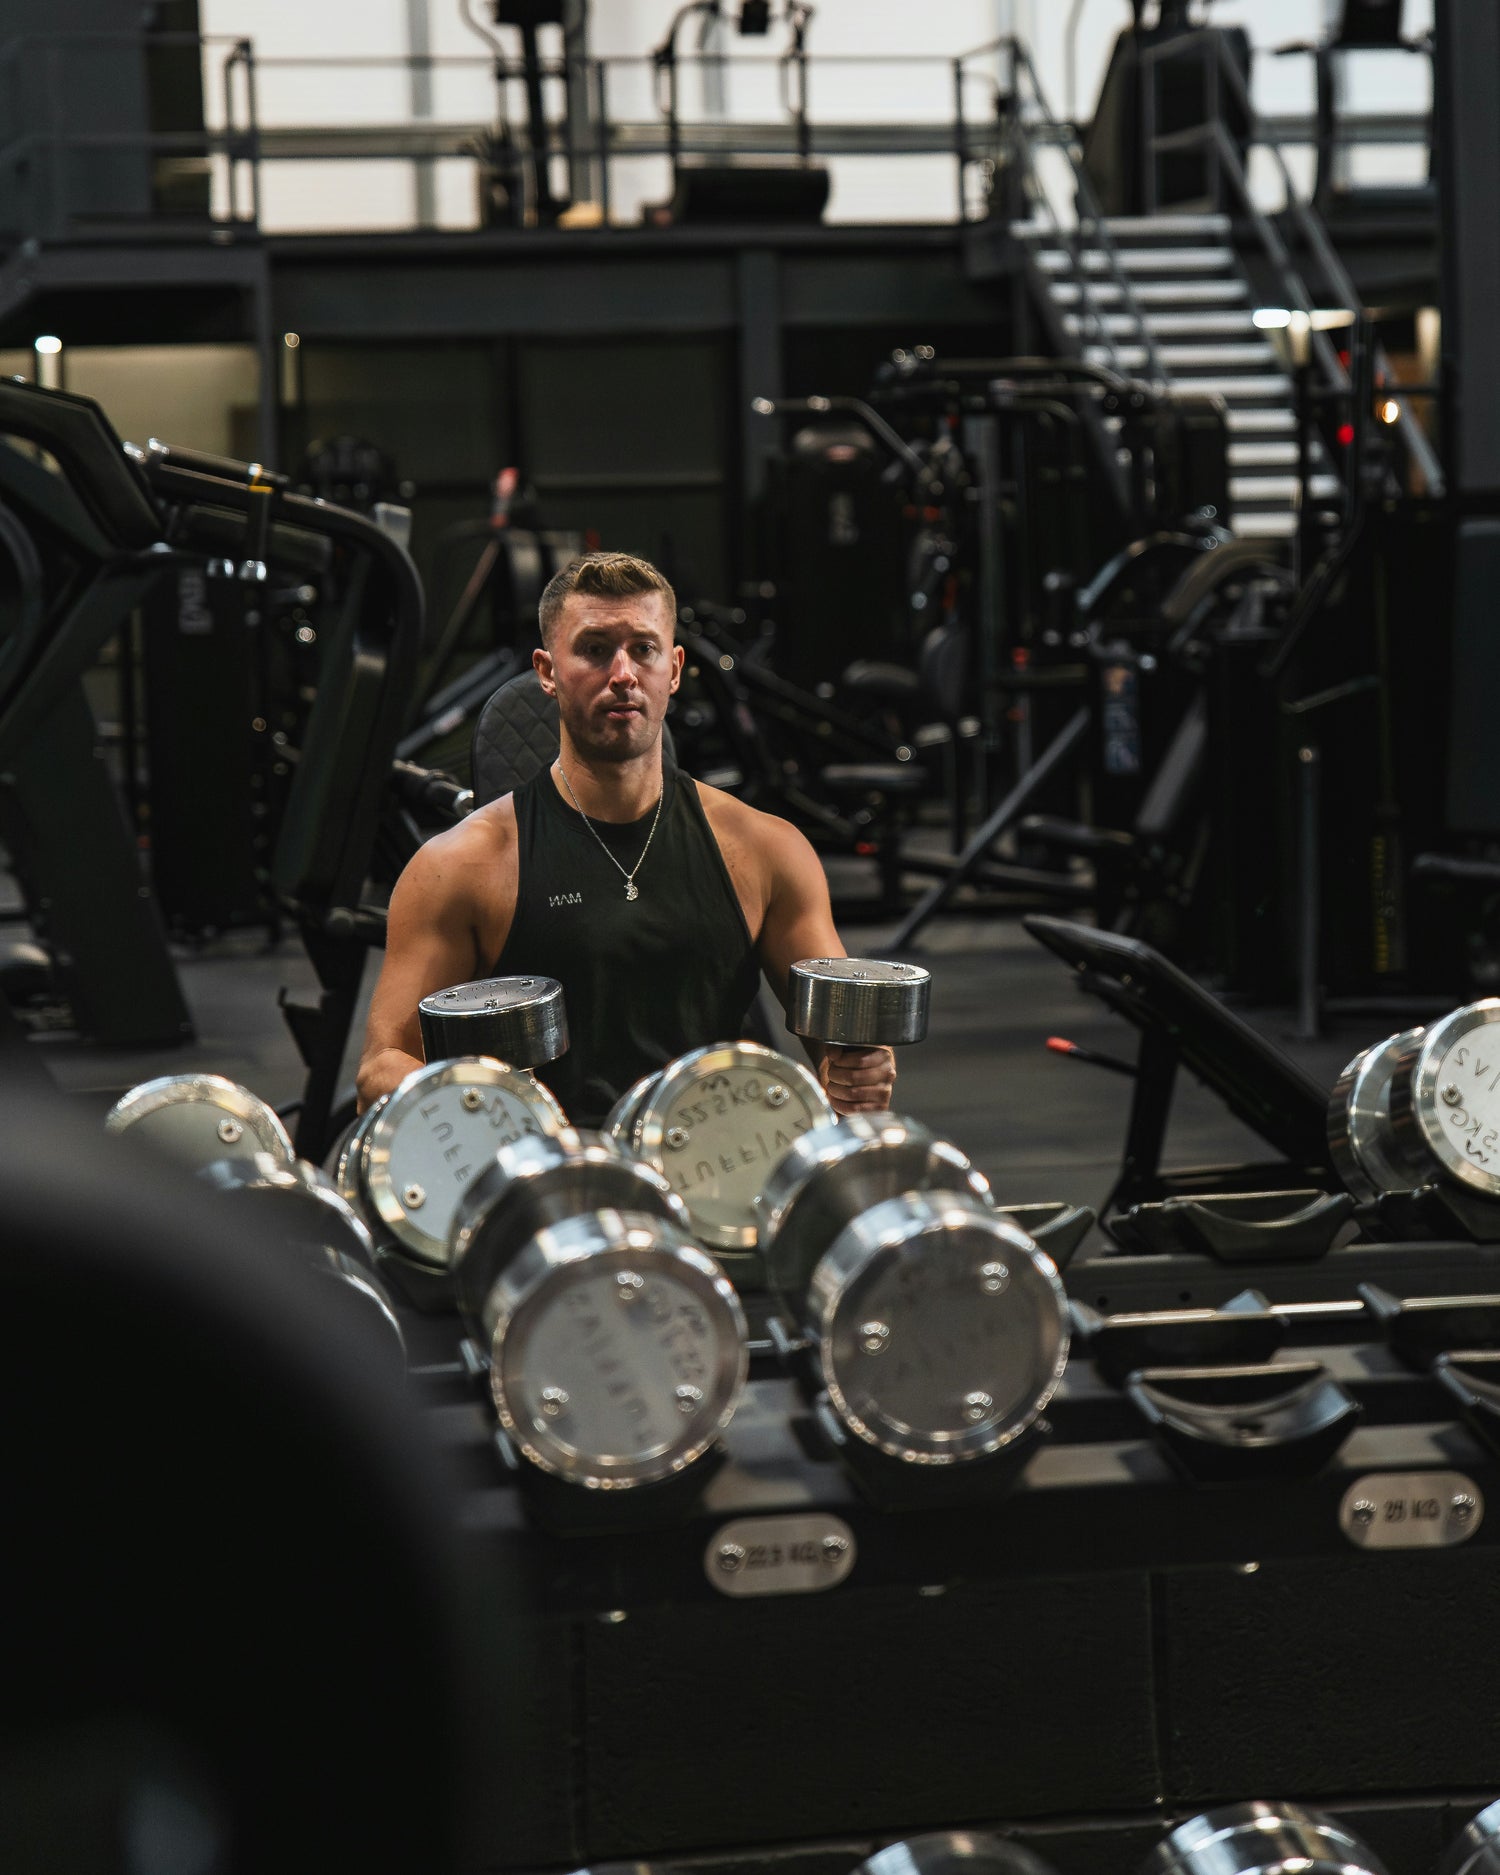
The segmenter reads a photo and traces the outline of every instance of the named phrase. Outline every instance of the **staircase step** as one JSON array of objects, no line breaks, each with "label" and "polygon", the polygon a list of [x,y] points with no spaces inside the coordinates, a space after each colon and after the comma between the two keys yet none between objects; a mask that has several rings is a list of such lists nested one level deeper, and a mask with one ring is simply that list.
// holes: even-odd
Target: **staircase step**
[{"label": "staircase step", "polygon": [[1231,469],[1258,467],[1279,467],[1294,466],[1299,458],[1296,440],[1270,442],[1230,442],[1227,446],[1227,459]]},{"label": "staircase step", "polygon": [[1233,530],[1236,535],[1243,538],[1258,537],[1291,537],[1297,530],[1297,517],[1290,509],[1280,509],[1234,516]]},{"label": "staircase step", "polygon": [[1295,437],[1296,426],[1293,411],[1288,407],[1256,408],[1230,405],[1227,410],[1227,427],[1231,434],[1284,434]]},{"label": "staircase step", "polygon": [[1251,310],[1247,306],[1206,312],[1170,310],[1145,311],[1147,326],[1156,340],[1220,336],[1231,338],[1256,333]]},{"label": "staircase step", "polygon": [[[1241,346],[1227,344],[1215,346],[1156,346],[1157,362],[1170,379],[1195,387],[1201,383],[1198,373],[1221,373],[1239,370],[1264,373],[1268,367],[1274,369],[1278,361],[1270,347],[1263,344]],[[1148,357],[1145,345],[1127,345],[1114,347],[1119,364],[1137,369],[1147,367]],[[1111,363],[1110,348],[1101,345],[1084,346],[1083,355],[1086,362],[1100,364]]]},{"label": "staircase step", "polygon": [[1278,360],[1271,346],[1262,340],[1244,344],[1231,343],[1180,345],[1157,345],[1158,353],[1164,366],[1169,372],[1245,368],[1264,370],[1277,368]]},{"label": "staircase step", "polygon": [[[1145,311],[1141,317],[1130,311],[1101,313],[1104,329],[1112,337],[1139,338],[1143,317],[1145,326],[1159,346],[1166,340],[1222,337],[1229,340],[1242,339],[1257,344],[1257,361],[1275,358],[1274,349],[1265,340],[1256,341],[1251,312],[1246,308],[1205,313]],[[1093,331],[1094,315],[1086,311],[1063,315],[1063,329],[1074,336]]]},{"label": "staircase step", "polygon": [[[1227,240],[1231,233],[1231,219],[1225,214],[1167,214],[1132,217],[1104,217],[1103,226],[1115,244],[1165,239]],[[1049,221],[1038,218],[1010,223],[1009,231],[1013,237],[1030,242],[1056,241],[1057,231]],[[1080,230],[1081,238],[1095,246],[1092,234],[1094,223],[1085,223]]]},{"label": "staircase step", "polygon": [[1144,346],[1124,344],[1111,347],[1100,345],[1091,345],[1083,347],[1082,358],[1085,363],[1125,370],[1145,370],[1148,366],[1148,355]]},{"label": "staircase step", "polygon": [[[1182,387],[1203,393],[1214,393],[1223,397],[1231,406],[1244,400],[1256,400],[1273,397],[1288,398],[1292,388],[1289,379],[1281,375],[1246,375],[1242,376],[1205,376],[1182,380]],[[1288,409],[1286,416],[1289,424],[1292,416]]]},{"label": "staircase step", "polygon": [[1209,238],[1227,239],[1231,232],[1230,218],[1224,214],[1177,214],[1168,213],[1135,217],[1104,217],[1104,225],[1111,237],[1117,242],[1163,238],[1192,237],[1201,240]]},{"label": "staircase step", "polygon": [[[1105,332],[1112,337],[1139,340],[1142,328],[1141,321],[1134,313],[1102,314],[1102,321]],[[1062,321],[1063,329],[1073,336],[1095,332],[1095,321],[1093,315],[1086,311],[1080,314],[1066,314]]]},{"label": "staircase step", "polygon": [[[1286,504],[1296,501],[1300,486],[1296,475],[1256,475],[1252,476],[1231,476],[1229,483],[1229,498],[1237,512],[1242,504],[1256,501]],[[1331,474],[1314,474],[1309,481],[1309,495],[1315,499],[1327,499],[1337,494],[1342,486],[1339,479]]]},{"label": "staircase step", "polygon": [[[1191,306],[1223,306],[1249,303],[1246,282],[1237,278],[1209,280],[1141,281],[1132,283],[1132,297],[1143,310],[1158,307],[1176,309]],[[1118,283],[1101,281],[1090,285],[1090,300],[1101,309],[1119,305],[1124,297]],[[1060,305],[1077,305],[1082,296],[1077,280],[1049,280],[1048,285],[1051,297]]]},{"label": "staircase step", "polygon": [[[1224,246],[1194,247],[1179,248],[1121,248],[1117,256],[1121,270],[1128,275],[1154,273],[1199,275],[1228,271],[1234,264],[1233,250]],[[1039,269],[1048,274],[1072,273],[1075,269],[1075,257],[1066,248],[1037,249],[1033,257]],[[1085,247],[1079,257],[1085,272],[1102,273],[1113,271],[1112,256],[1097,248]]]}]

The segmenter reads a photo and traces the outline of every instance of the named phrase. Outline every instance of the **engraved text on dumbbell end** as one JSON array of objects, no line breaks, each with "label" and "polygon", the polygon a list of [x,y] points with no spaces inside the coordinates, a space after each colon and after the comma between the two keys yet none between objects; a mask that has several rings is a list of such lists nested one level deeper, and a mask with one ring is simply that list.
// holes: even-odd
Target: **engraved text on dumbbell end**
[{"label": "engraved text on dumbbell end", "polygon": [[928,974],[923,967],[891,961],[843,958],[805,959],[794,968],[812,974],[818,973],[846,980],[891,982],[920,980]]},{"label": "engraved text on dumbbell end", "polygon": [[466,1185],[479,1169],[487,1167],[494,1152],[527,1136],[541,1136],[544,1130],[535,1115],[506,1089],[465,1086],[458,1090],[458,1112],[454,1112],[446,1089],[439,1089],[417,1108],[431,1146],[441,1156],[443,1173],[454,1185]]},{"label": "engraved text on dumbbell end", "polygon": [[1500,1068],[1500,1035],[1490,1041],[1483,1030],[1470,1033],[1447,1051],[1437,1066],[1439,1110],[1435,1113],[1455,1150],[1461,1150],[1466,1160],[1485,1173],[1500,1174]]},{"label": "engraved text on dumbbell end", "polygon": [[[761,1174],[780,1161],[797,1137],[812,1130],[812,1120],[793,1114],[771,1126],[756,1127],[749,1136],[727,1141],[728,1149],[717,1147],[712,1137],[697,1136],[699,1156],[679,1158],[667,1168],[674,1188],[684,1195],[698,1188],[733,1179],[741,1185],[748,1170]],[[663,1143],[675,1153],[684,1153],[695,1137],[691,1129],[674,1125],[666,1130]],[[746,1185],[747,1198],[753,1198],[761,1180],[759,1176]]]},{"label": "engraved text on dumbbell end", "polygon": [[[657,1442],[666,1436],[667,1416],[679,1420],[693,1417],[704,1407],[712,1380],[713,1329],[704,1307],[676,1282],[647,1279],[629,1270],[615,1272],[614,1292],[629,1308],[617,1315],[602,1311],[589,1285],[568,1290],[565,1303],[569,1324],[565,1336],[572,1394],[609,1402],[609,1410],[629,1444]],[[541,1419],[549,1423],[577,1409],[570,1390],[553,1381],[537,1395]],[[655,1349],[647,1367],[656,1370],[657,1379],[648,1379],[634,1350]]]}]

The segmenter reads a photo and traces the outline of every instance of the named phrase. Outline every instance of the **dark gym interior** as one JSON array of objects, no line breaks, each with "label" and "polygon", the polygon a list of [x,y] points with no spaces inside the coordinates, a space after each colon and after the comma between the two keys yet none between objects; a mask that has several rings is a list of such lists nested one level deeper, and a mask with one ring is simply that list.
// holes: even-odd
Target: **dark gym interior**
[{"label": "dark gym interior", "polygon": [[[0,1869],[97,1872],[339,1869],[551,1875],[627,1865],[672,1875],[1500,1875],[1500,1107],[1500,354],[1500,6],[1472,0],[404,0],[401,6],[10,0],[0,13],[0,1252],[4,1635],[0,1642]],[[371,1081],[376,981],[412,944],[398,886],[558,775],[556,798],[648,905],[661,804],[696,798],[790,823],[848,956],[797,960],[732,1029],[646,1059],[603,1121],[559,1104],[570,986],[492,960],[423,984],[411,1071]],[[671,586],[682,679],[666,706],[653,819],[602,840],[567,779],[577,731],[533,673],[548,582],[593,554],[648,560]],[[851,1049],[892,1050],[890,1111],[843,1113],[829,1064]],[[779,899],[746,936],[770,975]],[[612,1002],[655,995],[621,969]]]}]

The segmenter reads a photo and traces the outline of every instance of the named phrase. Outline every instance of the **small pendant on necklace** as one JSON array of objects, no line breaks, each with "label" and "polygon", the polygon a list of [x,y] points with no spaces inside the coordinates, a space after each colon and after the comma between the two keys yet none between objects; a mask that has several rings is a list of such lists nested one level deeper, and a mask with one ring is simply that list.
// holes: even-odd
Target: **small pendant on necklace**
[{"label": "small pendant on necklace", "polygon": [[628,900],[632,901],[638,898],[639,894],[638,889],[633,880],[627,879],[625,887],[625,895]]}]

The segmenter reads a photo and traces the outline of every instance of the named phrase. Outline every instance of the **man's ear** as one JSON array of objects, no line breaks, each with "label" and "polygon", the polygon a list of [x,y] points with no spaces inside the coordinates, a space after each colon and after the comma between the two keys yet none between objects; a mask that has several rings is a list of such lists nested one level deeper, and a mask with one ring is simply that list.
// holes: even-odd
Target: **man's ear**
[{"label": "man's ear", "polygon": [[551,654],[544,648],[538,648],[533,651],[532,658],[533,666],[538,675],[545,693],[550,696],[555,696],[556,690]]},{"label": "man's ear", "polygon": [[680,645],[674,645],[672,653],[673,659],[673,674],[670,689],[670,693],[675,693],[680,685],[682,674],[685,664],[685,648]]}]

